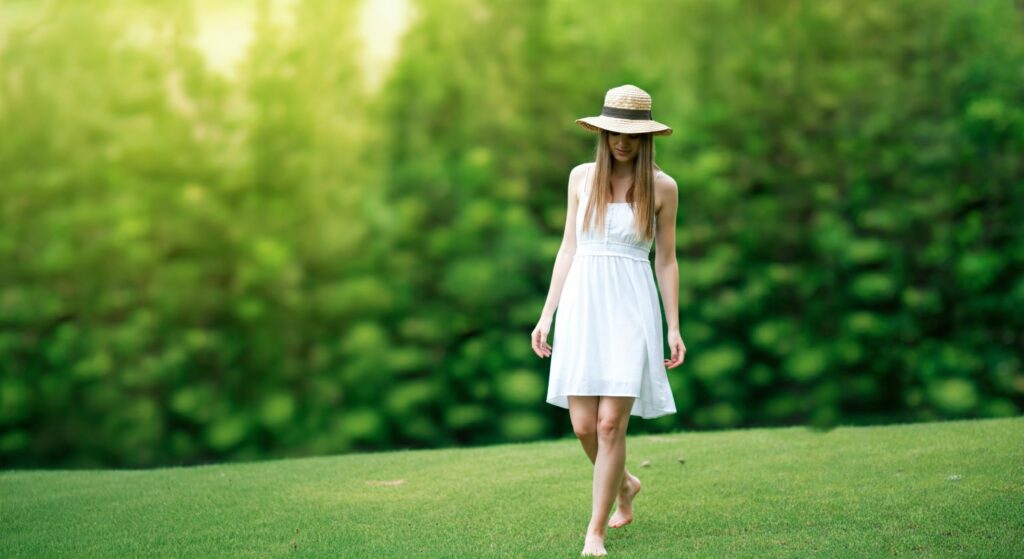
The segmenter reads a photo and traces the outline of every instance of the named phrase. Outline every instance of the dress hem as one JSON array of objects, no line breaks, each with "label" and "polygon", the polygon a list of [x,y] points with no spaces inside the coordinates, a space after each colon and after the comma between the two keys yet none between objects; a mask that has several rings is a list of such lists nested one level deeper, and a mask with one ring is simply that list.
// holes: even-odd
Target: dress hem
[{"label": "dress hem", "polygon": [[674,408],[669,409],[659,408],[649,411],[641,409],[645,407],[639,397],[631,394],[563,394],[553,395],[546,398],[546,403],[552,405],[569,410],[568,401],[568,396],[627,396],[637,398],[634,403],[634,407],[630,411],[630,416],[637,416],[643,419],[652,419],[678,413],[678,410]]}]

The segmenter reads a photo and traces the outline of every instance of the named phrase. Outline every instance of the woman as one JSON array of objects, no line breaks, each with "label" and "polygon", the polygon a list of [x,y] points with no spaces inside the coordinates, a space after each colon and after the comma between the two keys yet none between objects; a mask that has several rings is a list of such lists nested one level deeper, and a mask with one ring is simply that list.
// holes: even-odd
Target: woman
[{"label": "woman", "polygon": [[[672,129],[651,119],[651,98],[645,91],[630,84],[608,90],[601,115],[576,120],[584,129],[599,133],[595,161],[574,167],[568,180],[568,210],[563,240],[557,256],[547,300],[531,339],[537,356],[551,358],[547,403],[568,409],[574,430],[594,468],[593,506],[582,555],[605,555],[606,526],[617,529],[633,520],[632,501],[641,488],[640,480],[625,469],[625,436],[630,415],[652,418],[677,412],[665,369],[681,365],[686,350],[678,326],[678,271],[675,253],[677,186],[654,162],[653,135],[671,135]],[[652,241],[657,240],[655,266],[664,306],[671,359],[663,359],[661,314],[649,257]],[[557,307],[553,345],[547,345],[547,336]],[[616,496],[619,500],[614,517],[607,519]]]}]

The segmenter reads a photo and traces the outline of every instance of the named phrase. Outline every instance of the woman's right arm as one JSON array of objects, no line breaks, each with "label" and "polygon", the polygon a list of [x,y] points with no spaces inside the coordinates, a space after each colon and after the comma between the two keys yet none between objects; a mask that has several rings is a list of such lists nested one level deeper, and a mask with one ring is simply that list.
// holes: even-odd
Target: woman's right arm
[{"label": "woman's right arm", "polygon": [[579,183],[584,175],[584,164],[576,166],[570,173],[567,190],[567,213],[562,243],[556,257],[549,291],[539,320],[532,334],[532,343],[535,353],[541,357],[549,357],[551,353],[551,347],[547,342],[548,335],[554,313],[558,305],[565,280],[572,265],[576,249],[576,215],[579,201],[577,195]]}]

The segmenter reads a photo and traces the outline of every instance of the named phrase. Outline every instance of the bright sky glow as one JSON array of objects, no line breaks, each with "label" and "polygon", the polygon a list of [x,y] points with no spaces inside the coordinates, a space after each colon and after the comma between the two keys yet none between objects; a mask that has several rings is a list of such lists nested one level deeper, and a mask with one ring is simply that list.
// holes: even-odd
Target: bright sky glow
[{"label": "bright sky glow", "polygon": [[[254,1],[235,0],[216,2],[200,2],[196,5],[199,24],[196,42],[212,67],[221,73],[230,74],[236,64],[244,55],[247,47],[252,38],[252,27],[256,13],[256,6]],[[408,0],[363,0],[358,35],[364,44],[364,54],[362,64],[368,88],[374,89],[381,83],[392,59],[397,53],[398,41],[410,18],[410,8]],[[270,4],[273,18],[281,22],[290,22],[290,12],[296,0],[271,0]]]},{"label": "bright sky glow", "polygon": [[[197,0],[195,4],[197,23],[196,45],[206,58],[211,68],[225,75],[231,75],[237,62],[243,57],[252,38],[258,0]],[[397,53],[399,39],[413,16],[409,0],[362,0],[357,36],[364,42],[362,65],[368,89],[375,89],[383,80],[391,62]],[[5,40],[7,29],[17,26],[31,26],[42,18],[48,5],[44,2],[0,4],[0,44]],[[291,23],[291,11],[297,0],[269,0],[271,14],[275,21],[286,24]],[[128,35],[143,39],[149,34],[146,29],[139,29]]]}]

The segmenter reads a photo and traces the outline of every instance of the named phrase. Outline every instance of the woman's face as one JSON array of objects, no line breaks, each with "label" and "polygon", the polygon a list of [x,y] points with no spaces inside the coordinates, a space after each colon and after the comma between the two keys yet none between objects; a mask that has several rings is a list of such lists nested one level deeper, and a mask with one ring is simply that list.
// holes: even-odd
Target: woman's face
[{"label": "woman's face", "polygon": [[628,134],[608,131],[608,146],[614,158],[621,162],[628,162],[637,156],[640,141],[640,134]]}]

